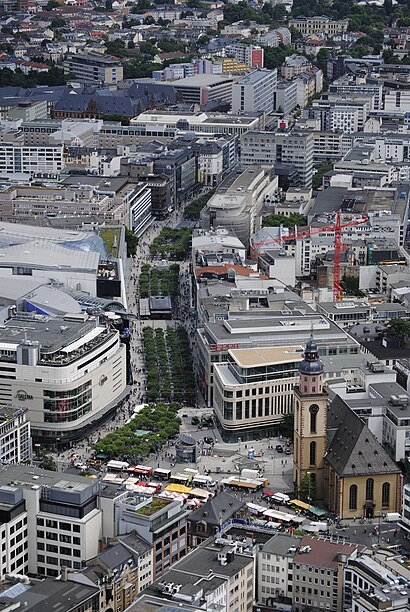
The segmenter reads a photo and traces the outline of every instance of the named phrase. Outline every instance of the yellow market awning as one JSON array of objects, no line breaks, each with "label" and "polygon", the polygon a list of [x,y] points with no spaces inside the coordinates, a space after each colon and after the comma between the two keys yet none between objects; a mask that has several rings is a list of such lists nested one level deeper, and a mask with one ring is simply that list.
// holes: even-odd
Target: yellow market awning
[{"label": "yellow market awning", "polygon": [[310,505],[300,500],[294,499],[289,502],[290,505],[294,505],[305,510],[309,511],[311,507]]},{"label": "yellow market awning", "polygon": [[179,493],[186,493],[186,494],[190,493],[191,489],[190,488],[180,484],[173,483],[168,485],[167,485],[164,490],[165,491],[169,491]]}]

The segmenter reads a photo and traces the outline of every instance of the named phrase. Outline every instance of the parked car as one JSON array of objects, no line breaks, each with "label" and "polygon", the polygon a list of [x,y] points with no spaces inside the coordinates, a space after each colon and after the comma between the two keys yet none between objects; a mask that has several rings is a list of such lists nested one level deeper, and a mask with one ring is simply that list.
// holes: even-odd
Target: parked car
[{"label": "parked car", "polygon": [[277,445],[276,447],[276,451],[279,453],[283,453],[284,451],[283,446],[281,445]]},{"label": "parked car", "polygon": [[287,455],[291,455],[292,453],[291,449],[290,448],[286,448],[285,453]]},{"label": "parked car", "polygon": [[212,444],[214,442],[213,438],[209,436],[205,436],[204,438],[204,442],[208,444]]},{"label": "parked car", "polygon": [[197,416],[193,416],[191,419],[191,424],[194,425],[198,425],[199,423],[199,418]]}]

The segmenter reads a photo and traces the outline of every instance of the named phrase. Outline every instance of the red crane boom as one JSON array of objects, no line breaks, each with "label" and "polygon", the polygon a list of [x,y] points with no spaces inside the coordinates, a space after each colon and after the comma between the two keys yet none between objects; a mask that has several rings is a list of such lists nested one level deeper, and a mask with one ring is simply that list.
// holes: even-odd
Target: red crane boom
[{"label": "red crane boom", "polygon": [[309,228],[286,235],[273,240],[258,242],[252,244],[251,249],[254,257],[260,247],[264,247],[270,245],[278,244],[299,238],[310,237],[328,231],[334,231],[335,235],[335,241],[333,281],[333,300],[338,302],[341,298],[341,287],[340,282],[341,270],[340,266],[342,246],[342,230],[346,228],[360,225],[368,222],[368,217],[364,216],[358,220],[351,220],[342,224],[341,218],[342,214],[340,210],[336,212],[336,219],[335,223],[317,228]]}]

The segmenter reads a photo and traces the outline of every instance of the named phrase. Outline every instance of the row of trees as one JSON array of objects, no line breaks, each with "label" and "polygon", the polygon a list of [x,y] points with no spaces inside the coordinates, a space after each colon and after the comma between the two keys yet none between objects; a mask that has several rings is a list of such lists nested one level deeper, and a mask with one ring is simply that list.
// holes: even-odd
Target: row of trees
[{"label": "row of trees", "polygon": [[159,295],[175,297],[179,296],[179,276],[180,268],[178,264],[172,264],[167,268],[152,267],[147,264],[142,265],[139,280],[139,290],[141,298],[146,298]]},{"label": "row of trees", "polygon": [[207,203],[214,193],[214,189],[206,194],[202,195],[194,200],[188,205],[184,208],[184,218],[191,220],[199,220],[201,211],[205,207]]},{"label": "row of trees", "polygon": [[[180,405],[176,403],[167,404],[163,403],[146,405],[130,423],[106,436],[93,446],[96,453],[106,453],[110,459],[116,458],[133,463],[137,463],[152,452],[156,452],[162,447],[164,443],[178,434],[181,422],[177,415]],[[146,431],[146,435],[140,436],[138,430]]]},{"label": "row of trees", "polygon": [[155,401],[160,399],[166,401],[186,401],[193,404],[195,400],[195,384],[188,338],[185,328],[179,327],[176,330],[168,327],[165,333],[162,329],[154,330],[147,326],[144,330],[144,344],[146,360],[147,388],[147,396],[149,401]]},{"label": "row of trees", "polygon": [[168,257],[173,259],[182,260],[188,255],[191,242],[192,229],[179,229],[163,228],[158,236],[155,238],[150,246],[150,251],[152,255],[160,255],[164,257]]}]

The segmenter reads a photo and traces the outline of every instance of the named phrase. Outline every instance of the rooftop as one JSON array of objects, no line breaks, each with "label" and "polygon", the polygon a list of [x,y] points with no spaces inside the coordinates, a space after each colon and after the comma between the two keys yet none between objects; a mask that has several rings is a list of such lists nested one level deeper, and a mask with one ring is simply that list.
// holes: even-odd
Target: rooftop
[{"label": "rooftop", "polygon": [[302,360],[304,348],[301,344],[297,346],[281,347],[260,347],[249,349],[231,349],[229,353],[240,367],[256,367],[280,363],[285,363],[298,361]]},{"label": "rooftop", "polygon": [[301,564],[309,566],[322,567],[327,569],[336,570],[338,569],[338,556],[341,554],[349,556],[356,552],[358,549],[358,545],[345,544],[335,543],[323,540],[320,540],[309,537],[303,537],[301,541],[301,547],[308,547],[311,549],[306,552],[298,552],[293,559],[295,564]]}]

